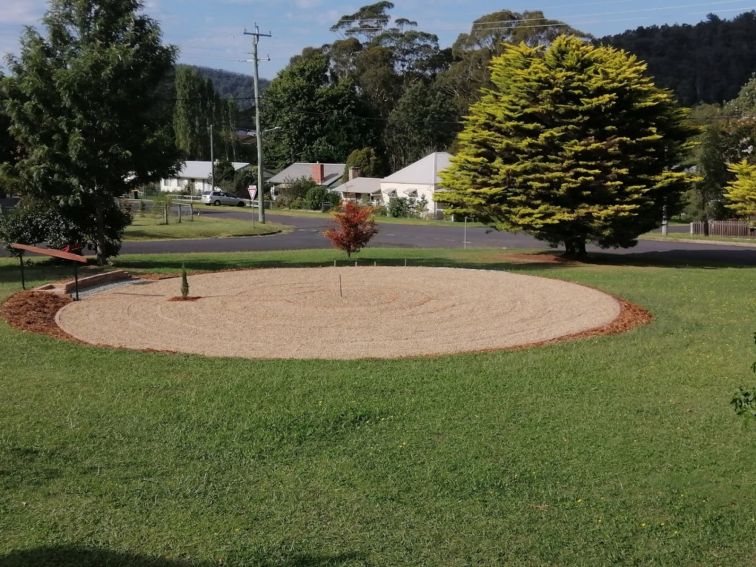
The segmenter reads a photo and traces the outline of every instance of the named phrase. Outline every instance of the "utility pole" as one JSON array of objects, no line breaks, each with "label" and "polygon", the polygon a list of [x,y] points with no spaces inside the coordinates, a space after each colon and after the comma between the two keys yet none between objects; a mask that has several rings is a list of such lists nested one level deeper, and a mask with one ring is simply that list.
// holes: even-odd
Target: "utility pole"
[{"label": "utility pole", "polygon": [[244,35],[252,36],[252,46],[253,44],[252,60],[254,68],[254,90],[255,112],[256,135],[257,145],[257,182],[259,209],[259,222],[265,224],[265,212],[263,184],[263,160],[262,133],[260,115],[259,92],[259,73],[258,66],[259,62],[258,53],[258,45],[260,37],[272,37],[271,33],[265,34],[259,32],[259,26],[255,23],[255,32],[249,32],[245,30]]}]

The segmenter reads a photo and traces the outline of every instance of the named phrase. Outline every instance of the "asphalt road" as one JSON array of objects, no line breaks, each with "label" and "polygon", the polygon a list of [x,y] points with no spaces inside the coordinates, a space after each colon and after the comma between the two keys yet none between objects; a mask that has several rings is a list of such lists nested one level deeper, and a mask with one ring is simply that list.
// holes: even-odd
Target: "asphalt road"
[{"label": "asphalt road", "polygon": [[[292,232],[271,236],[213,239],[124,242],[121,254],[147,253],[234,252],[239,251],[329,248],[330,244],[321,234],[330,225],[326,218],[279,215],[269,213],[266,218],[272,222],[284,224],[294,227]],[[756,248],[750,248],[722,245],[642,240],[632,249],[603,250],[596,247],[589,247],[590,252],[605,252],[627,256],[638,262],[663,260],[672,262],[720,265],[724,264],[750,266],[756,265]],[[379,222],[379,232],[371,241],[371,246],[417,248],[464,248],[464,226],[395,224]],[[467,231],[467,246],[471,248],[528,248],[545,249],[548,245],[529,236],[521,234],[503,233],[480,227],[469,227]],[[220,209],[201,213],[221,217],[251,220],[251,214],[227,209]]]}]

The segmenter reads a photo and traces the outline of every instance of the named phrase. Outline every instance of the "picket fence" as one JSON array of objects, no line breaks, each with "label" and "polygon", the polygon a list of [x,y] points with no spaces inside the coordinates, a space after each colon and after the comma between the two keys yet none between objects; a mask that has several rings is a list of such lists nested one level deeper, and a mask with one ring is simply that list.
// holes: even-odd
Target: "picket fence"
[{"label": "picket fence", "polygon": [[[708,221],[709,227],[709,236],[721,236],[747,238],[756,238],[756,230],[749,221]],[[704,221],[697,221],[690,223],[690,233],[696,235],[704,235]]]}]

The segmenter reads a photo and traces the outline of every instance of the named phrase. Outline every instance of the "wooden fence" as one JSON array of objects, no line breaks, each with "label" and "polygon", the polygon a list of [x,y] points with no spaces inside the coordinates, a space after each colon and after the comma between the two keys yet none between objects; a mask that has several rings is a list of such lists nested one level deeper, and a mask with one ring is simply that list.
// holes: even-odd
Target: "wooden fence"
[{"label": "wooden fence", "polygon": [[[756,231],[753,226],[749,221],[708,221],[710,236],[719,236],[749,238],[756,238]],[[704,221],[697,221],[690,223],[690,234],[704,235]]]}]

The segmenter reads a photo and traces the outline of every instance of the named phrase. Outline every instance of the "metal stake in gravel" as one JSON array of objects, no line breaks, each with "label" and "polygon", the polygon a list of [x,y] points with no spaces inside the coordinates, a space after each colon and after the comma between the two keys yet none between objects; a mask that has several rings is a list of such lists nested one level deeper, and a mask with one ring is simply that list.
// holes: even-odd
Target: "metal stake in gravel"
[{"label": "metal stake in gravel", "polygon": [[343,298],[342,279],[341,274],[339,274],[339,287],[340,297]]}]

